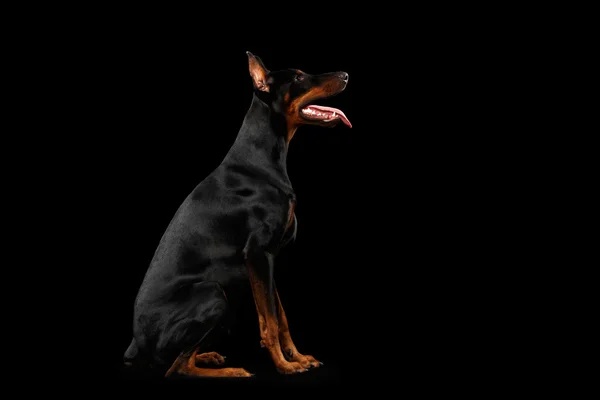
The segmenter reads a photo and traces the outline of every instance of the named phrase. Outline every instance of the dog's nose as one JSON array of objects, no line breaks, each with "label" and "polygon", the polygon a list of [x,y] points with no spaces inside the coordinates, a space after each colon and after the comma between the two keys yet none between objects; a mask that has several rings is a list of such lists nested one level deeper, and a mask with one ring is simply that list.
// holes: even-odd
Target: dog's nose
[{"label": "dog's nose", "polygon": [[349,77],[348,73],[344,72],[338,72],[337,76],[345,82],[348,82]]}]

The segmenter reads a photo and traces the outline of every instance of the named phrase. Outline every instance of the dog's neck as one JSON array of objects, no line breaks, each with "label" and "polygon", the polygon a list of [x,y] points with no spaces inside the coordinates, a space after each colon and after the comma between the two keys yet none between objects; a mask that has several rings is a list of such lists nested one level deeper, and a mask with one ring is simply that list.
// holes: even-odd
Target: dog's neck
[{"label": "dog's neck", "polygon": [[286,163],[288,147],[288,130],[285,118],[271,111],[268,105],[254,94],[252,102],[234,143],[224,160],[224,164],[246,167],[250,170],[264,175],[273,183],[285,191],[291,191],[291,183],[288,176]]}]

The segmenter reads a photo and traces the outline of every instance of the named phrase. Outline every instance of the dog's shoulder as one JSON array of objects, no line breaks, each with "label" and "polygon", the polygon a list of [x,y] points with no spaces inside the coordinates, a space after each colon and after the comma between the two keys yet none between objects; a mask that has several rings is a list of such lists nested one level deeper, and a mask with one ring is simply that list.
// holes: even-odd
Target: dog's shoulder
[{"label": "dog's shoulder", "polygon": [[263,175],[258,171],[241,166],[227,166],[221,165],[194,188],[182,206],[180,211],[186,214],[186,220],[193,214],[205,221],[210,217],[243,218],[253,225],[262,224],[277,226],[286,224],[295,196],[292,192],[287,191],[267,176]]}]

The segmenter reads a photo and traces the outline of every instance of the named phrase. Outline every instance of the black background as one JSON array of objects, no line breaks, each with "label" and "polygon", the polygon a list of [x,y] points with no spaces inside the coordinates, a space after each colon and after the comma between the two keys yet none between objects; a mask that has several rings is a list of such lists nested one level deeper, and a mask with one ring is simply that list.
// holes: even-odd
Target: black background
[{"label": "black background", "polygon": [[[90,133],[80,144],[74,160],[86,170],[70,170],[79,192],[72,208],[82,219],[73,236],[92,230],[92,236],[74,237],[85,242],[86,281],[98,291],[81,286],[85,306],[95,311],[76,315],[87,328],[82,342],[93,332],[104,371],[117,381],[123,379],[122,356],[131,339],[133,301],[163,231],[187,194],[218,165],[234,140],[253,95],[245,51],[258,55],[269,69],[298,68],[310,73],[345,71],[351,76],[346,90],[325,103],[343,110],[354,126],[350,129],[342,124],[332,129],[307,126],[300,128],[290,144],[287,169],[297,195],[298,238],[280,257],[275,277],[298,349],[326,363],[322,371],[311,371],[296,382],[366,382],[425,381],[433,376],[451,381],[481,373],[480,365],[503,345],[494,339],[502,329],[494,320],[497,299],[491,296],[504,273],[498,268],[503,259],[502,247],[511,241],[499,233],[511,199],[503,190],[499,174],[510,169],[510,160],[496,163],[510,135],[502,116],[506,109],[501,94],[508,75],[496,75],[498,67],[511,68],[479,41],[464,41],[462,35],[429,37],[424,33],[380,48],[349,39],[338,45],[304,46],[293,43],[268,46],[246,45],[199,45],[192,39],[161,31],[153,35],[132,30],[110,40],[98,39],[82,64],[90,68],[83,103],[75,107]],[[288,383],[270,369],[265,349],[260,349],[254,308],[250,306],[235,340],[241,345],[224,348],[234,360],[255,360],[263,367],[240,365],[249,368],[263,368],[266,381]]]},{"label": "black background", "polygon": [[[580,117],[570,117],[563,106],[585,96],[561,95],[561,88],[578,87],[577,39],[567,33],[580,33],[554,15],[554,8],[408,4],[392,9],[371,5],[289,3],[293,9],[257,2],[225,5],[225,14],[213,3],[191,10],[156,7],[38,7],[11,14],[7,37],[5,81],[17,90],[7,94],[6,120],[17,122],[5,130],[5,181],[17,183],[15,190],[5,190],[3,199],[16,202],[4,215],[16,219],[19,230],[4,229],[23,248],[4,247],[19,257],[4,264],[7,301],[4,331],[23,338],[22,346],[5,339],[6,359],[17,376],[30,379],[23,390],[77,389],[79,398],[123,382],[121,359],[131,337],[133,299],[159,239],[180,202],[220,161],[234,139],[252,97],[245,51],[255,52],[272,69],[294,67],[313,73],[344,70],[351,74],[347,90],[327,103],[344,109],[355,128],[300,128],[290,147],[289,172],[298,196],[299,240],[281,257],[277,277],[298,348],[326,362],[324,368],[287,379],[276,374],[259,344],[254,311],[251,306],[234,347],[222,349],[229,360],[258,373],[256,383],[343,383],[348,389],[363,387],[375,396],[387,385],[396,393],[477,389],[499,390],[514,382],[530,382],[540,363],[554,357],[557,340],[546,344],[548,333],[533,329],[545,309],[555,322],[554,309],[537,289],[563,293],[564,285],[541,282],[563,245],[555,240],[574,231],[557,229],[557,210],[572,211],[558,200],[564,192],[555,179],[574,180],[567,153],[562,148]],[[193,397],[205,395],[206,381],[191,384]],[[149,385],[133,382],[131,396],[138,399]],[[296,393],[289,388],[269,391],[278,397]],[[83,379],[93,381],[81,392],[78,386]],[[21,280],[8,276],[14,271],[25,274]],[[39,383],[50,376],[52,386]]]}]

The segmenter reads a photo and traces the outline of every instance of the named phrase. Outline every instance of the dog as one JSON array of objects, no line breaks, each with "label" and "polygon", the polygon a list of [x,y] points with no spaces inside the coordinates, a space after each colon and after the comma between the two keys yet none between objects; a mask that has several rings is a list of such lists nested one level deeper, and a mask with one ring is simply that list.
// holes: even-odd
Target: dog
[{"label": "dog", "polygon": [[133,322],[133,338],[124,355],[126,366],[138,363],[165,367],[165,377],[176,375],[200,377],[249,377],[254,375],[242,368],[224,368],[225,358],[214,351],[204,352],[209,341],[222,327],[229,309],[228,295],[249,282],[257,313],[262,346],[267,349],[277,371],[283,374],[300,373],[323,365],[312,356],[299,353],[291,337],[287,320],[274,280],[274,260],[279,251],[296,238],[297,222],[295,215],[296,197],[286,169],[286,156],[290,142],[300,126],[308,124],[332,127],[341,122],[351,128],[351,123],[341,110],[315,105],[310,102],[339,94],[346,88],[349,78],[347,72],[336,72],[314,75],[295,69],[269,71],[259,57],[247,52],[249,71],[253,87],[253,98],[234,143],[219,166],[193,189],[177,210],[160,241],[135,299]]}]

